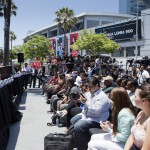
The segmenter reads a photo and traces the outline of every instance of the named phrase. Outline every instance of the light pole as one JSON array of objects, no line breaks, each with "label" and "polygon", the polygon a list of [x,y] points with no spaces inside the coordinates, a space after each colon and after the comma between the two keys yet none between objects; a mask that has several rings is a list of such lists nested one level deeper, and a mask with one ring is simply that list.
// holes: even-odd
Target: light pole
[{"label": "light pole", "polygon": [[139,4],[139,0],[137,0],[136,9],[137,9],[136,12],[136,38],[135,45],[136,43],[135,50],[135,60],[137,60],[138,50],[138,14]]}]

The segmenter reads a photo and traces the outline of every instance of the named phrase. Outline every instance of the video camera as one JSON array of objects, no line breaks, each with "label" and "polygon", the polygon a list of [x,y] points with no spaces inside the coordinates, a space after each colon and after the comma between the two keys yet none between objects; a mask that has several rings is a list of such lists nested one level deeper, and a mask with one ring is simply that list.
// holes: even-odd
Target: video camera
[{"label": "video camera", "polygon": [[144,56],[141,60],[138,60],[135,62],[141,64],[139,65],[143,64],[147,66],[150,65],[150,58],[149,60],[148,56]]},{"label": "video camera", "polygon": [[132,66],[134,59],[130,59],[126,61],[128,62],[126,63],[129,63],[129,67],[133,67]]}]

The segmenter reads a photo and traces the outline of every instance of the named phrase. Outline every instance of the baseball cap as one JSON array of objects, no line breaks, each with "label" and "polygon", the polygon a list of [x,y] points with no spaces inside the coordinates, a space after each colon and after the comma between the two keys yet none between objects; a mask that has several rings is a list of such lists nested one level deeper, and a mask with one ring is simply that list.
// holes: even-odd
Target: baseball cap
[{"label": "baseball cap", "polygon": [[103,81],[104,80],[108,81],[112,83],[113,82],[113,78],[110,76],[105,76],[107,77],[103,77]]}]

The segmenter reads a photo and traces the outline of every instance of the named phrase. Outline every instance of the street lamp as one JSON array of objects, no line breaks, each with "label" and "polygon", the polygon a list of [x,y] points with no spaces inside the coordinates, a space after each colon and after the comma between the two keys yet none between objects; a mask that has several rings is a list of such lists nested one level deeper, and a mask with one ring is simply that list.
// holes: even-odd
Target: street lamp
[{"label": "street lamp", "polygon": [[135,60],[137,60],[138,50],[138,14],[139,4],[139,0],[137,0],[136,9],[137,9],[136,14],[136,38],[135,45],[136,43],[135,50]]}]

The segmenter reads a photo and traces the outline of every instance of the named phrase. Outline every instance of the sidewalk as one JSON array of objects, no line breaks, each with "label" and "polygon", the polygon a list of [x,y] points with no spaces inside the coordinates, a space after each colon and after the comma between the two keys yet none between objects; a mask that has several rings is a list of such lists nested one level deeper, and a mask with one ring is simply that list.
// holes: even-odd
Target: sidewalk
[{"label": "sidewalk", "polygon": [[22,120],[19,122],[15,123],[10,126],[10,137],[9,142],[7,148],[7,150],[44,150],[44,137],[49,133],[53,133],[57,132],[60,133],[64,133],[66,128],[65,127],[61,128],[59,128],[55,126],[49,127],[51,126],[47,126],[47,122],[51,122],[51,118],[52,114],[53,113],[49,114],[47,112],[49,109],[49,105],[47,104],[46,103],[45,97],[43,97],[40,95],[41,91],[41,89],[37,88],[30,88],[25,91],[22,97],[19,108],[18,110],[22,112],[23,114]]}]

